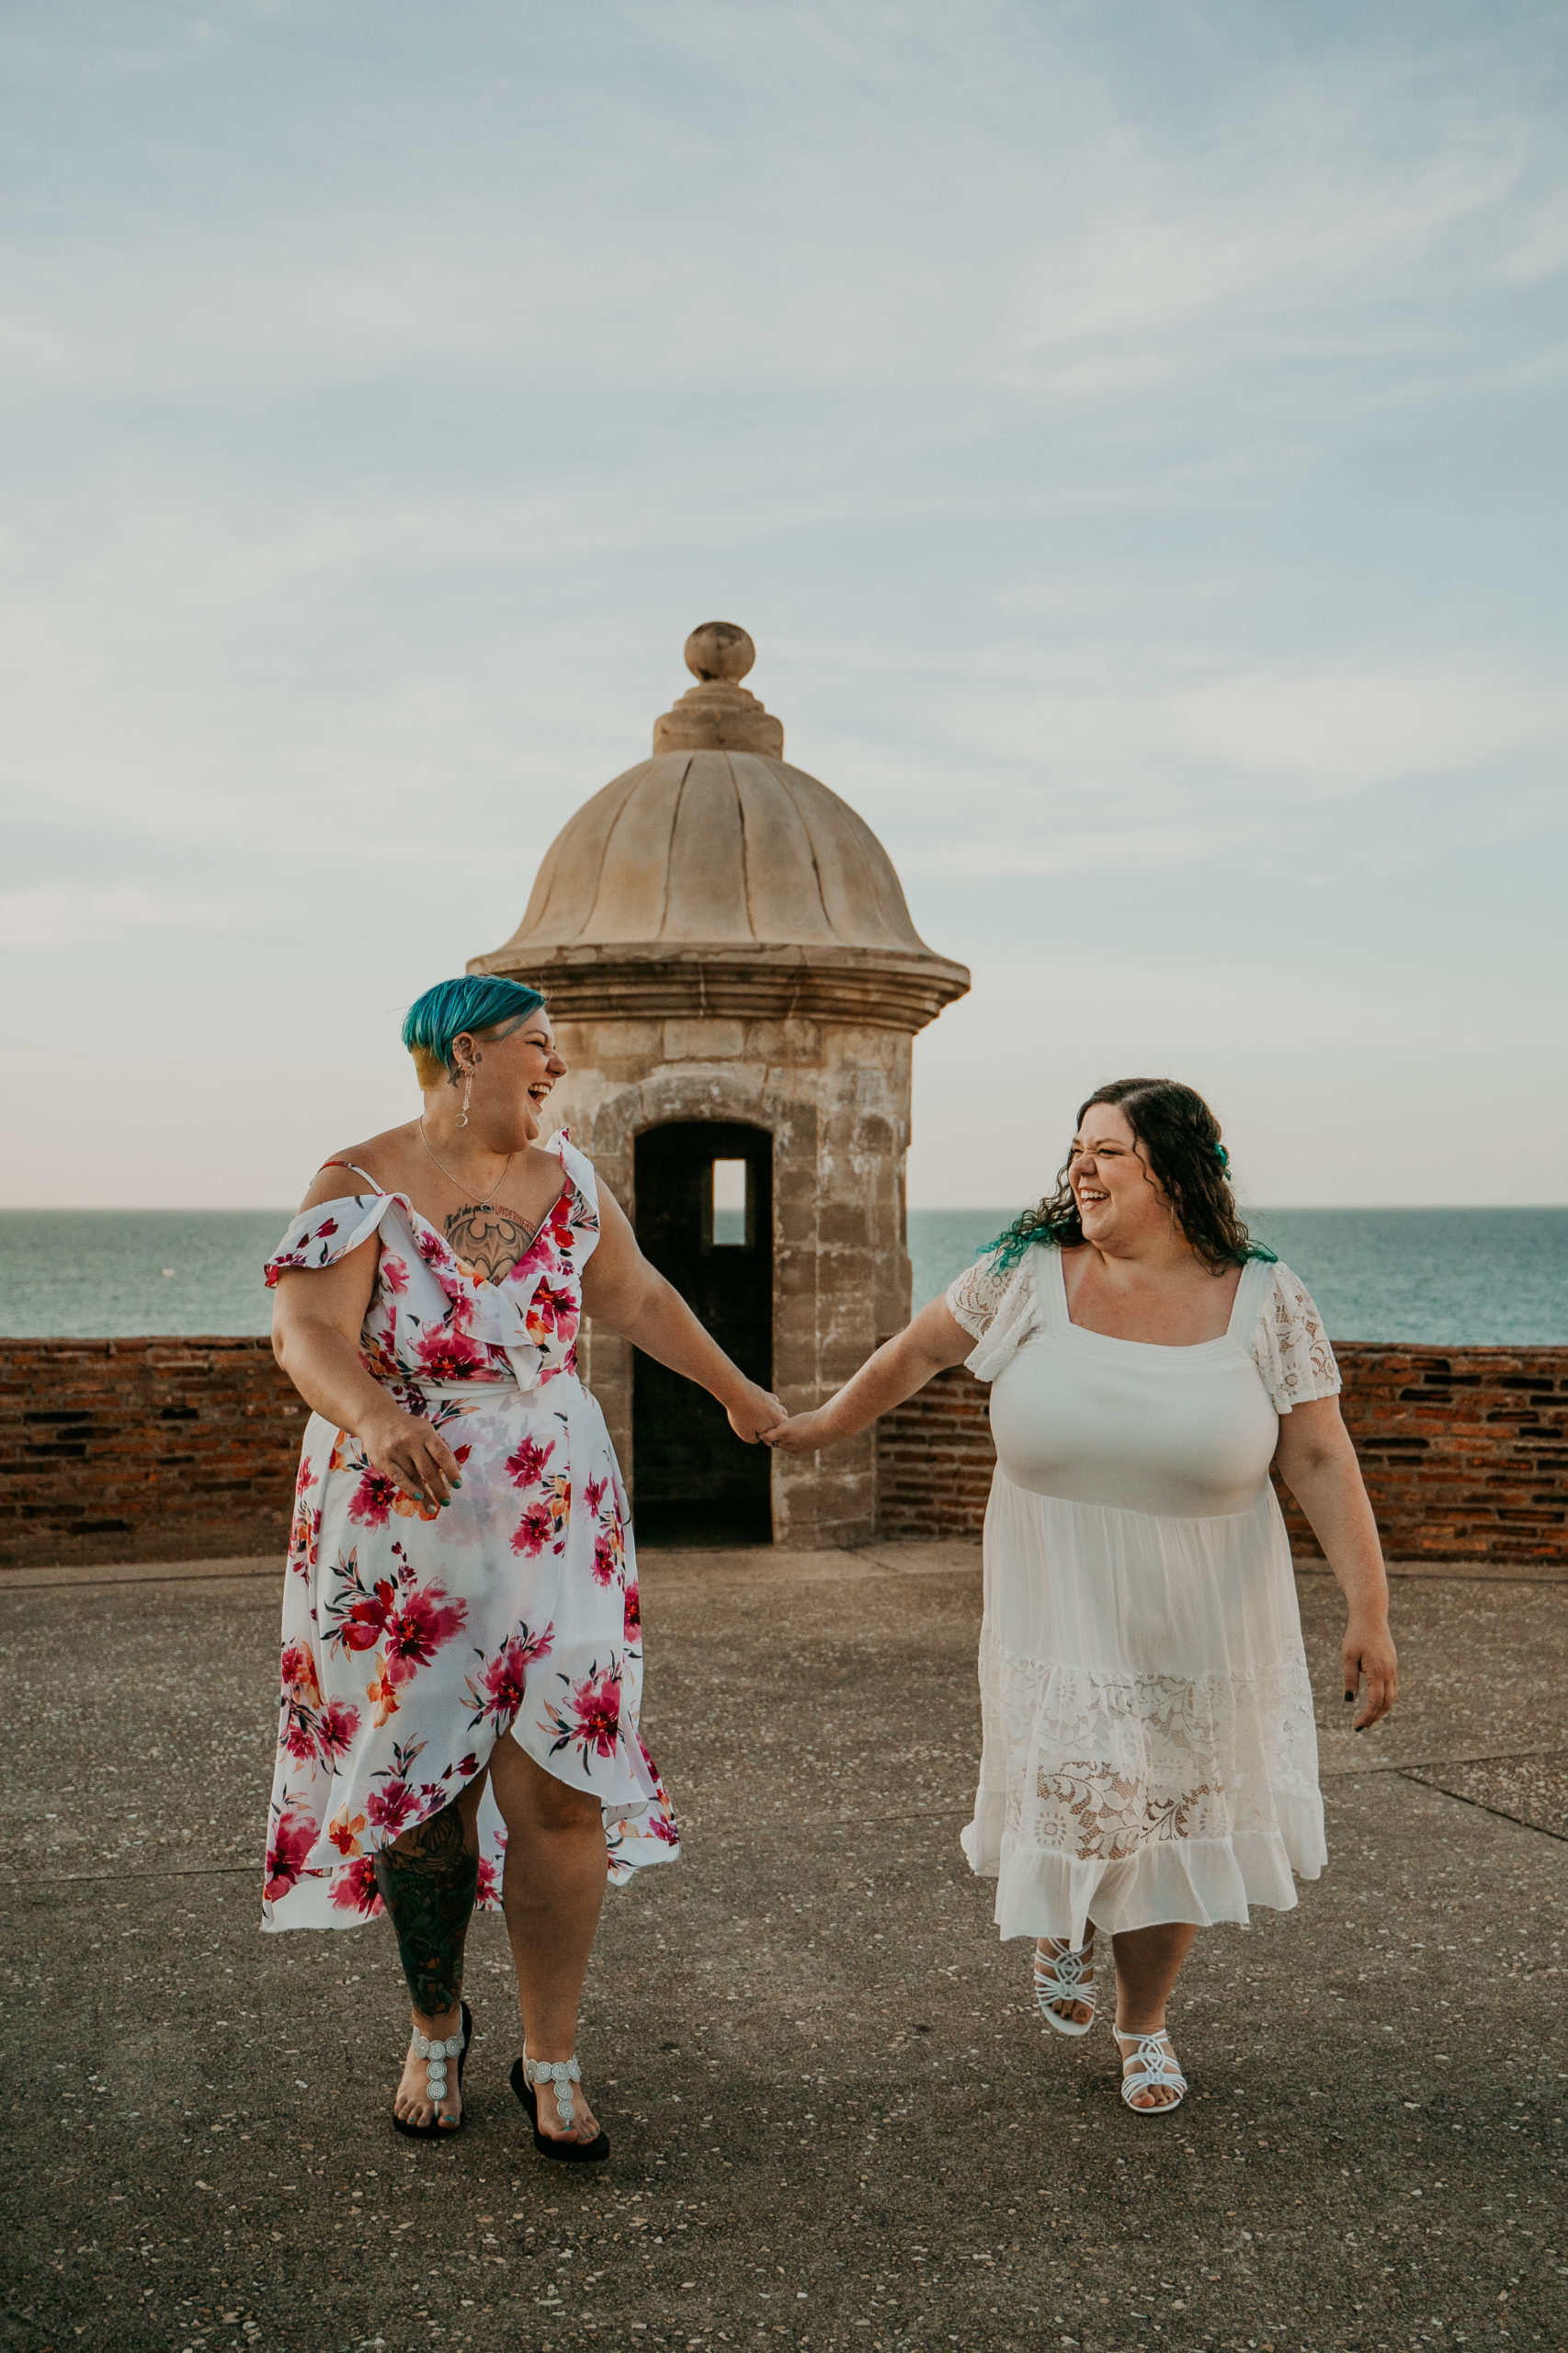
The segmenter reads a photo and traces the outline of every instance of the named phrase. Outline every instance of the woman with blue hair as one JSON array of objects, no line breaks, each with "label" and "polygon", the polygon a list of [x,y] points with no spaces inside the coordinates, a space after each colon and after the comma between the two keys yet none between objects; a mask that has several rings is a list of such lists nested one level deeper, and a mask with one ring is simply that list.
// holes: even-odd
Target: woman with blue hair
[{"label": "woman with blue hair", "polygon": [[609,2146],[583,2093],[574,2040],[581,1992],[607,1881],[679,1854],[676,1819],[639,1730],[642,1651],[636,1564],[626,1494],[598,1406],[577,1379],[574,1343],[583,1313],[711,1392],[748,1443],[784,1419],[779,1402],[743,1375],[640,1252],[625,1216],[563,1131],[540,1142],[550,1095],[565,1070],[540,993],[503,978],[462,977],[433,986],[410,1009],[402,1032],[425,1097],[421,1117],[346,1149],[324,1165],[269,1264],[277,1358],[309,1405],[285,1588],[280,1725],[263,1901],[266,1928],[346,1927],[390,1915],[413,2005],[412,2040],[392,2109],[400,2131],[431,2139],[458,2130],[472,2017],[461,1996],[464,1939],[475,1903],[504,1912],[518,1980],[524,2046],[510,2076],[542,2154],[573,2162],[604,2158]]}]

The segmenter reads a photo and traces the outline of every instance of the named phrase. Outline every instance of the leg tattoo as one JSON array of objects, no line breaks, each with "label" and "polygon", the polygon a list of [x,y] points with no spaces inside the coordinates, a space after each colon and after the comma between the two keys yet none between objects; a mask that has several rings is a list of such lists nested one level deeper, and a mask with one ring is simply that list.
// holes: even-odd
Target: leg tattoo
[{"label": "leg tattoo", "polygon": [[402,1963],[415,2008],[426,2016],[441,2016],[456,2006],[461,1991],[464,1943],[478,1889],[478,1856],[464,1850],[462,1824],[456,1807],[449,1807],[378,1853],[374,1863],[375,1881],[396,1932]]}]

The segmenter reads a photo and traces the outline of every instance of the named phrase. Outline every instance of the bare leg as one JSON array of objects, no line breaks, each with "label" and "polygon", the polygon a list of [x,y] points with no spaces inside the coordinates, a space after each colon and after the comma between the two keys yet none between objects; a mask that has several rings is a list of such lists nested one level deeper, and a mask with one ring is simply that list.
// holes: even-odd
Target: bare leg
[{"label": "bare leg", "polygon": [[[563,2061],[574,2056],[581,1994],[607,1884],[606,1847],[600,1802],[546,1773],[510,1736],[503,1736],[491,1755],[490,1780],[508,1832],[502,1901],[519,1989],[526,2056],[538,2062]],[[562,2132],[552,2095],[538,2100],[539,2129],[548,2137],[593,2142],[599,2129],[580,2086],[576,2087],[577,2123],[572,2135]]]},{"label": "bare leg", "polygon": [[[408,1830],[376,1857],[376,1881],[398,1938],[400,1956],[410,1992],[413,2026],[430,2040],[445,2040],[460,2031],[460,2001],[464,1946],[477,1886],[476,1816],[482,1782],[467,1790],[459,1802]],[[394,2113],[412,2124],[426,2125],[438,2116],[454,2129],[462,2110],[455,2068],[449,2068],[439,2110],[427,2093],[427,2063],[409,2050],[394,2101]]]},{"label": "bare leg", "polygon": [[[1117,2029],[1125,2037],[1153,2034],[1165,2027],[1166,2004],[1198,1930],[1193,1925],[1176,1922],[1119,1934],[1112,1938],[1117,1983]],[[1133,2105],[1145,2109],[1170,2105],[1176,2095],[1169,2089],[1152,2088],[1135,2096]]]}]

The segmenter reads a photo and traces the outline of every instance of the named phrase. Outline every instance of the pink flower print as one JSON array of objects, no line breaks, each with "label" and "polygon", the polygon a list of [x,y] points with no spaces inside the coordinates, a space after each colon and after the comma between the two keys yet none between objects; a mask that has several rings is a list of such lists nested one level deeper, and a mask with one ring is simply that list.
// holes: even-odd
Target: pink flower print
[{"label": "pink flower print", "polygon": [[551,1439],[542,1447],[531,1437],[523,1439],[512,1455],[507,1458],[506,1467],[508,1476],[516,1486],[524,1489],[540,1483],[546,1462],[554,1449],[555,1441]]},{"label": "pink flower print", "polygon": [[406,1262],[399,1256],[384,1250],[380,1264],[380,1279],[382,1286],[392,1295],[401,1297],[407,1291],[409,1272]]},{"label": "pink flower print", "polygon": [[596,1536],[593,1557],[593,1574],[596,1582],[602,1586],[608,1586],[614,1583],[619,1566],[613,1538],[602,1531]]},{"label": "pink flower print", "polygon": [[264,1898],[273,1902],[290,1892],[299,1881],[319,1834],[317,1821],[301,1807],[285,1805],[273,1826],[267,1851]]},{"label": "pink flower print", "polygon": [[388,1474],[368,1468],[347,1506],[347,1518],[358,1524],[379,1528],[386,1526],[390,1511],[401,1498],[396,1482]]},{"label": "pink flower print", "polygon": [[415,1352],[422,1372],[431,1380],[444,1381],[457,1381],[486,1368],[485,1352],[467,1335],[447,1326],[424,1336]]},{"label": "pink flower print", "polygon": [[308,1458],[302,1458],[296,1478],[295,1495],[297,1502],[318,1484],[317,1479],[310,1465]]},{"label": "pink flower print", "polygon": [[534,1293],[526,1318],[528,1331],[531,1339],[541,1343],[556,1331],[575,1330],[578,1313],[577,1302],[573,1291],[541,1283]]},{"label": "pink flower print", "polygon": [[312,1239],[324,1239],[335,1235],[339,1230],[338,1222],[334,1219],[328,1219],[313,1229]]},{"label": "pink flower print", "polygon": [[641,1640],[642,1629],[639,1584],[634,1580],[628,1584],[625,1591],[624,1632],[628,1644],[634,1644]]},{"label": "pink flower print", "polygon": [[501,1905],[500,1880],[494,1863],[488,1858],[481,1857],[478,1863],[477,1906],[488,1910],[499,1910]]},{"label": "pink flower print", "polygon": [[392,1775],[381,1789],[372,1790],[367,1798],[365,1811],[370,1825],[382,1833],[388,1842],[394,1839],[409,1823],[418,1815],[418,1800],[402,1779]]},{"label": "pink flower print", "polygon": [[469,1729],[476,1728],[488,1718],[498,1735],[511,1727],[523,1701],[528,1668],[547,1657],[552,1648],[553,1625],[536,1634],[521,1623],[494,1656],[487,1660],[480,1654],[481,1665],[468,1681],[468,1696],[475,1710]]},{"label": "pink flower print", "polygon": [[367,1817],[363,1812],[350,1815],[348,1803],[347,1801],[327,1825],[327,1835],[335,1847],[345,1858],[358,1858],[363,1851],[360,1836],[366,1826]]},{"label": "pink flower print", "polygon": [[439,1582],[433,1582],[406,1595],[398,1611],[389,1619],[386,1629],[386,1673],[399,1683],[407,1680],[418,1667],[428,1664],[437,1651],[464,1627],[467,1618],[467,1603],[452,1599]]},{"label": "pink flower print", "polygon": [[551,1512],[543,1502],[537,1502],[525,1512],[511,1540],[511,1549],[515,1554],[527,1557],[537,1557],[552,1534],[553,1524]]},{"label": "pink flower print", "polygon": [[673,1848],[679,1845],[679,1829],[672,1814],[664,1807],[652,1809],[644,1825],[653,1837]]},{"label": "pink flower print", "polygon": [[583,1492],[585,1510],[590,1517],[597,1516],[608,1483],[608,1479],[589,1477],[585,1483]]},{"label": "pink flower print", "polygon": [[588,1765],[590,1749],[603,1758],[614,1756],[619,1734],[621,1681],[619,1663],[613,1663],[601,1672],[595,1665],[560,1706],[551,1703],[547,1711],[558,1736],[551,1744],[551,1755],[569,1745],[580,1746],[585,1766]]},{"label": "pink flower print", "polygon": [[327,1702],[318,1718],[317,1735],[319,1753],[324,1763],[335,1768],[347,1755],[358,1729],[359,1712],[350,1702],[335,1699]]},{"label": "pink flower print", "polygon": [[295,1764],[315,1763],[316,1745],[313,1727],[309,1711],[290,1705],[287,1711],[280,1737],[280,1745]]},{"label": "pink flower print", "polygon": [[[359,1653],[375,1647],[392,1617],[396,1593],[395,1584],[391,1578],[379,1580],[370,1591],[350,1606],[341,1624],[335,1631],[337,1636],[350,1652]],[[352,1553],[346,1566],[357,1576],[357,1566]]]},{"label": "pink flower print", "polygon": [[369,1855],[358,1858],[335,1874],[331,1890],[331,1901],[335,1908],[355,1913],[367,1919],[378,1916],[383,1908],[375,1878],[374,1860]]},{"label": "pink flower print", "polygon": [[312,1705],[320,1697],[320,1684],[314,1661],[307,1644],[291,1643],[283,1649],[280,1661],[281,1684],[291,1696]]},{"label": "pink flower print", "polygon": [[452,1255],[442,1237],[428,1230],[415,1232],[415,1239],[417,1251],[426,1265],[435,1266],[449,1261]]},{"label": "pink flower print", "polygon": [[479,1761],[476,1756],[471,1752],[460,1760],[453,1769],[460,1779],[471,1779],[479,1769]]},{"label": "pink flower print", "polygon": [[308,1577],[315,1567],[319,1555],[319,1546],[323,1515],[320,1507],[312,1508],[302,1498],[296,1505],[290,1526],[287,1562],[290,1572]]}]

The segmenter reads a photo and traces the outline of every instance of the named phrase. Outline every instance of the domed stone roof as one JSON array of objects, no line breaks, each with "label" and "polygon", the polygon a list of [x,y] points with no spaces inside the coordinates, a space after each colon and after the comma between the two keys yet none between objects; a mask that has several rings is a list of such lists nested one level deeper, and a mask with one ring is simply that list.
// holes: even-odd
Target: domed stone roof
[{"label": "domed stone roof", "polygon": [[691,634],[685,656],[699,683],[654,724],[653,756],[614,779],[573,816],[544,857],[520,928],[503,948],[473,960],[469,969],[530,980],[547,991],[553,1011],[569,1019],[619,1014],[790,1014],[857,1019],[916,1030],[970,985],[966,969],[933,953],[915,930],[894,868],[875,834],[848,804],[815,779],[782,760],[783,728],[740,683],[756,659],[751,638],[730,623],[709,623]]}]

